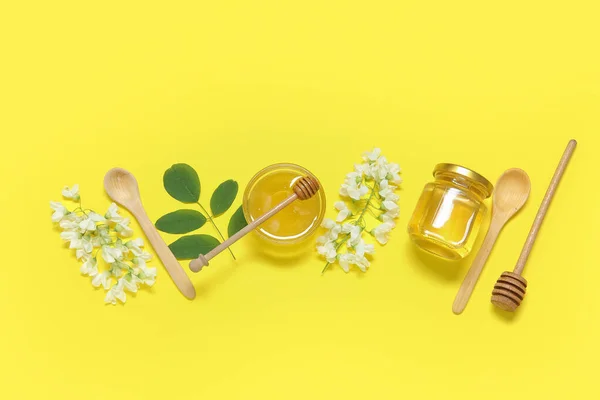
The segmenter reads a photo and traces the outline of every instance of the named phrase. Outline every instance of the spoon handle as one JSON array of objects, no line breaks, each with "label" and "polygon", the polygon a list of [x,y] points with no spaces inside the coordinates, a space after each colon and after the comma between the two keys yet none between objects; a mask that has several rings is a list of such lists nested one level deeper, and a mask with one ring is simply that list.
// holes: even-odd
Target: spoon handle
[{"label": "spoon handle", "polygon": [[528,258],[531,251],[551,202],[558,187],[558,185],[566,169],[568,163],[572,156],[577,144],[576,140],[570,140],[563,154],[547,190],[536,216],[521,253],[514,270],[514,273],[521,275]]},{"label": "spoon handle", "polygon": [[483,243],[463,281],[463,282],[456,296],[452,309],[455,314],[459,314],[463,312],[469,300],[475,286],[501,230],[506,221],[496,218],[493,218]]},{"label": "spoon handle", "polygon": [[138,207],[134,210],[131,210],[145,234],[173,281],[184,296],[189,299],[194,299],[196,295],[195,289],[190,279],[186,274],[184,270],[179,263],[158,232],[142,207]]}]

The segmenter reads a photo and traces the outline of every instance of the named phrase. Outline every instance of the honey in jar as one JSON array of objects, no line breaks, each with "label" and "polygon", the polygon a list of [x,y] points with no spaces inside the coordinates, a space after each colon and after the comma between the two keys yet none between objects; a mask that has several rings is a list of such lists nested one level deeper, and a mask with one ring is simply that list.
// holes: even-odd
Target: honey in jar
[{"label": "honey in jar", "polygon": [[422,249],[445,259],[456,260],[466,257],[472,249],[478,235],[483,218],[488,209],[483,201],[492,195],[493,186],[487,179],[474,171],[456,164],[438,164],[433,171],[434,181],[426,184],[408,225],[408,233],[413,242]]}]

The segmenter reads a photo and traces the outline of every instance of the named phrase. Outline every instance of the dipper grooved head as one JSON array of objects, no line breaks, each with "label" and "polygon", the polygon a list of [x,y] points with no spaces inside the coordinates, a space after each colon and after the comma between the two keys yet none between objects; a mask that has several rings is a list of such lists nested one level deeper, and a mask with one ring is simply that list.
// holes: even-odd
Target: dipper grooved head
[{"label": "dipper grooved head", "polygon": [[310,176],[306,176],[302,177],[295,182],[293,186],[293,190],[300,200],[306,200],[314,196],[319,190],[319,184],[315,177]]},{"label": "dipper grooved head", "polygon": [[521,303],[526,293],[527,281],[522,276],[515,273],[506,271],[501,276],[496,283],[493,290],[491,300],[492,304],[506,311],[514,312]]}]

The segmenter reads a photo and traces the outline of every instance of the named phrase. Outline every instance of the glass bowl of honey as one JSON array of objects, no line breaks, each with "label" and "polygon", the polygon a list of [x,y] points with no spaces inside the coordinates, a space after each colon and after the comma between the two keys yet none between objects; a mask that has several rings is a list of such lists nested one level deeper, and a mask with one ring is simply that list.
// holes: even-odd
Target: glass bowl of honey
[{"label": "glass bowl of honey", "polygon": [[[306,200],[296,200],[261,225],[255,230],[259,237],[270,243],[280,245],[296,245],[304,241],[311,236],[320,225],[324,217],[326,206],[325,194],[319,182],[319,190],[317,194]],[[279,163],[267,167],[255,174],[248,184],[243,197],[243,210],[246,220],[250,223],[280,203],[293,193],[292,187],[299,178],[309,175],[314,176],[306,169],[298,165],[289,163]]]}]

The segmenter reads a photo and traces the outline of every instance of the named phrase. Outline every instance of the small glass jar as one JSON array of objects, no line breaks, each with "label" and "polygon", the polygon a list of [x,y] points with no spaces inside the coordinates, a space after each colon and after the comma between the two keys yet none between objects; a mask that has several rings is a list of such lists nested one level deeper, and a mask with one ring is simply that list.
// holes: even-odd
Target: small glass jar
[{"label": "small glass jar", "polygon": [[456,260],[466,257],[470,252],[477,237],[484,216],[487,210],[484,200],[490,197],[494,187],[486,178],[472,170],[455,164],[437,164],[433,172],[435,180],[425,186],[408,225],[408,232],[413,242],[422,249],[445,259]]}]

